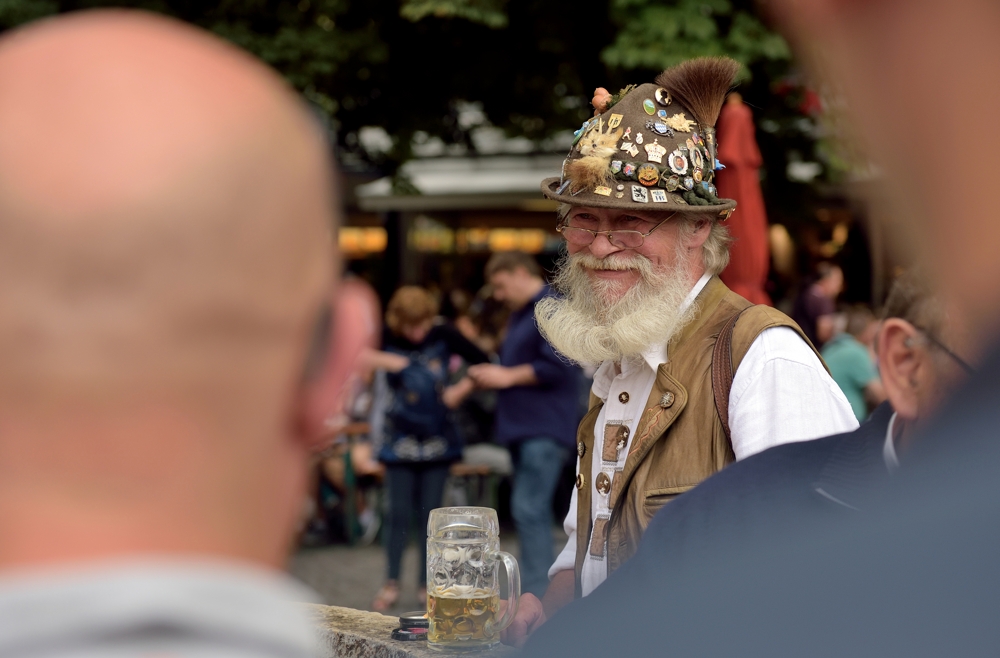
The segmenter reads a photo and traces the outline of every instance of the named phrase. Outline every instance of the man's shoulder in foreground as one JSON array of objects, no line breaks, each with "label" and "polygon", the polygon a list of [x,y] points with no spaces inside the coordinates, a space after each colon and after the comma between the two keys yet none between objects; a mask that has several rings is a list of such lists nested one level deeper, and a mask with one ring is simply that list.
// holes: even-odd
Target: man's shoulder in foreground
[{"label": "man's shoulder in foreground", "polygon": [[196,656],[314,658],[318,653],[317,632],[299,603],[316,602],[315,594],[283,574],[219,560],[192,561],[167,558],[156,560],[135,559],[92,567],[6,574],[0,578],[0,614],[7,622],[0,625],[0,655],[65,656],[112,656],[151,655],[153,646],[157,655]]},{"label": "man's shoulder in foreground", "polygon": [[761,532],[774,525],[790,522],[789,515],[827,509],[856,509],[863,506],[866,486],[870,480],[888,474],[882,456],[882,450],[892,409],[885,403],[857,430],[814,440],[779,445],[735,463],[672,502],[653,518],[644,536],[637,557],[648,553],[662,557],[665,544],[669,544],[679,551],[685,543],[692,549],[721,535],[738,538],[742,533]]}]

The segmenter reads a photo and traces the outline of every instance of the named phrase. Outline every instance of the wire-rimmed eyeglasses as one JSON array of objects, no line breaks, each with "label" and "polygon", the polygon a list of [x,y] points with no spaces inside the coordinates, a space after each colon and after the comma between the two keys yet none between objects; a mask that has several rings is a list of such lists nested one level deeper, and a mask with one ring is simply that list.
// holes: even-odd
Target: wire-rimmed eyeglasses
[{"label": "wire-rimmed eyeglasses", "polygon": [[587,246],[593,243],[598,235],[605,235],[610,244],[621,249],[635,249],[642,246],[645,238],[667,221],[677,214],[673,213],[644,233],[639,231],[626,229],[601,231],[578,227],[563,223],[556,227],[557,232],[561,233],[568,243],[578,246]]},{"label": "wire-rimmed eyeglasses", "polygon": [[918,325],[913,324],[914,328],[918,330],[930,343],[943,352],[970,375],[975,374],[974,368],[968,363],[960,357],[948,347],[931,332]]}]

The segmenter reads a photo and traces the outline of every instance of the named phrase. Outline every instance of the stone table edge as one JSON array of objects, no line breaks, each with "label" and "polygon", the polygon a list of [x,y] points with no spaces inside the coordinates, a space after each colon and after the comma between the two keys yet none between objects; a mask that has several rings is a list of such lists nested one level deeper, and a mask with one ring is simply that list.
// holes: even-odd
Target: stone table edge
[{"label": "stone table edge", "polygon": [[[398,617],[349,608],[312,604],[303,604],[312,618],[316,621],[321,641],[322,658],[438,658],[449,655],[428,649],[424,641],[407,642],[391,639],[391,633],[398,625]],[[471,656],[514,657],[520,652],[510,647],[500,646],[490,651],[478,654],[466,654]]]}]

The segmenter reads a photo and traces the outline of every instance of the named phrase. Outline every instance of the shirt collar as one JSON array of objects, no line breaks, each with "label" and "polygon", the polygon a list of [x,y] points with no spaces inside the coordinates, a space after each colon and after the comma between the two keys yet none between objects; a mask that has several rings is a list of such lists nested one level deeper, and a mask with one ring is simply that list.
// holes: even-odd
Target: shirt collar
[{"label": "shirt collar", "polygon": [[[658,369],[659,365],[668,362],[667,343],[652,346],[630,362],[626,361],[622,363],[622,371],[626,372],[645,363],[654,372]],[[610,360],[602,363],[594,374],[592,391],[599,399],[606,400],[612,382],[619,372],[615,362]],[[705,273],[695,284],[681,305],[682,311],[688,308],[702,291],[712,277],[712,274]]]},{"label": "shirt collar", "polygon": [[0,574],[0,614],[4,620],[19,619],[18,623],[0,625],[0,655],[14,652],[11,647],[40,646],[52,643],[55,637],[66,644],[101,636],[126,638],[144,629],[168,629],[179,638],[203,637],[226,640],[234,647],[257,646],[274,648],[276,654],[295,656],[317,655],[318,639],[316,628],[304,607],[293,602],[315,602],[319,597],[286,575],[228,561],[168,558],[164,556],[95,564]]},{"label": "shirt collar", "polygon": [[883,448],[883,458],[890,474],[894,473],[899,468],[900,464],[895,448],[893,435],[894,425],[897,416],[894,412],[888,424],[886,432],[886,436]]}]

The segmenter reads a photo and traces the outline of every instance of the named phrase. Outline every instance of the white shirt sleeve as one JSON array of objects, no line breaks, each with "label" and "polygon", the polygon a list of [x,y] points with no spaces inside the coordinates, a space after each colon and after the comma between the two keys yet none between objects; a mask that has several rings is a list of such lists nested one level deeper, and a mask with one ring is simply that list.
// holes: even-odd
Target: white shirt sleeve
[{"label": "white shirt sleeve", "polygon": [[729,419],[734,455],[739,460],[779,444],[802,441],[850,431],[858,427],[858,422],[844,394],[828,374],[817,356],[793,329],[786,327],[773,327],[763,331],[750,347],[735,374],[730,394]]},{"label": "white shirt sleeve", "polygon": [[553,563],[548,572],[549,579],[553,578],[560,571],[575,569],[577,540],[576,531],[578,500],[577,490],[574,486],[571,496],[569,510],[563,524],[564,529],[568,537],[568,541]]}]

